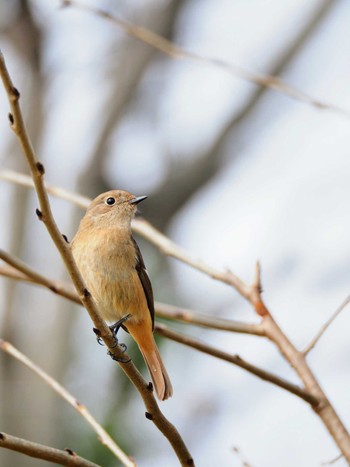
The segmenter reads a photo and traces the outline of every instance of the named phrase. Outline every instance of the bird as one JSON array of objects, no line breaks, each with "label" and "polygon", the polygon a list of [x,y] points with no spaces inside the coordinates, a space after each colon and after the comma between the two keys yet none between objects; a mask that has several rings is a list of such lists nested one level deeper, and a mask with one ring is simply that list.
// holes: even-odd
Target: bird
[{"label": "bird", "polygon": [[132,235],[131,222],[137,210],[137,205],[148,196],[141,196],[137,197],[125,190],[112,190],[101,194],[92,201],[85,214],[71,243],[71,250],[75,261],[85,283],[94,300],[103,319],[109,323],[114,323],[111,328],[117,331],[121,325],[128,332],[136,342],[147,365],[158,399],[165,400],[172,396],[173,390],[171,382],[158,350],[153,334],[154,326],[154,303],[152,286],[138,245]]}]

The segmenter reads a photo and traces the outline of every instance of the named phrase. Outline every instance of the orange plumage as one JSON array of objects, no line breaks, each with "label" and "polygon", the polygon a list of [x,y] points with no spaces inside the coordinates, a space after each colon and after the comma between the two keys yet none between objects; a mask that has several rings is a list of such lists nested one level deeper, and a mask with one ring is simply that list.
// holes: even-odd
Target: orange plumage
[{"label": "orange plumage", "polygon": [[171,396],[173,391],[169,377],[159,354],[153,335],[154,308],[152,287],[138,246],[132,236],[131,229],[131,221],[136,211],[136,205],[146,197],[137,198],[128,192],[119,190],[114,190],[102,194],[93,200],[80,224],[78,231],[71,244],[73,256],[86,284],[94,299],[102,316],[107,321],[115,323],[130,313],[129,318],[123,324],[137,343],[148,367],[158,398],[163,401]]}]

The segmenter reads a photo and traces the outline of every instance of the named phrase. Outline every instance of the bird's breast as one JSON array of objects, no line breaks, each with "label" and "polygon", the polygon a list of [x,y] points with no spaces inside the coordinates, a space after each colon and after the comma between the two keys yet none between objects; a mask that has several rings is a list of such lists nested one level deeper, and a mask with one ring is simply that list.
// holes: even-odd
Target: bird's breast
[{"label": "bird's breast", "polygon": [[135,318],[145,306],[146,301],[140,280],[135,268],[136,262],[136,253],[130,236],[109,233],[99,234],[84,239],[79,237],[72,243],[72,251],[78,267],[89,290],[92,294],[104,319],[108,321],[116,321],[130,312]]}]

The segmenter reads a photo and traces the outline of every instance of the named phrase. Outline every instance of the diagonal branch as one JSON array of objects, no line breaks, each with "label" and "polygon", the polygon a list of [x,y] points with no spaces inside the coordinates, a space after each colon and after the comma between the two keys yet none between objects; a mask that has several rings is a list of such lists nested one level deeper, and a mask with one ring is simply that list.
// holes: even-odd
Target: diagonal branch
[{"label": "diagonal branch", "polygon": [[264,332],[260,324],[241,322],[209,315],[192,310],[186,309],[163,303],[156,302],[156,313],[158,317],[180,321],[212,329],[241,333],[259,336],[264,336]]},{"label": "diagonal branch", "polygon": [[[245,283],[230,271],[221,271],[192,256],[189,252],[178,246],[149,223],[142,219],[135,219],[133,225],[134,230],[156,246],[165,254],[175,258],[211,277],[232,287],[253,306],[256,312],[262,319],[260,326],[267,338],[271,340],[298,375],[306,388],[320,403],[315,410],[346,459],[350,462],[350,438],[345,426],[334,409],[307,363],[303,354],[291,342],[278,325],[267,309],[261,297],[262,290],[260,276],[260,264],[256,264],[254,279],[251,285]],[[12,173],[12,181],[21,184]],[[69,193],[70,200],[75,202],[75,196]],[[52,195],[56,194],[53,186]],[[7,172],[7,179],[11,178]],[[3,172],[0,177],[4,178]]]},{"label": "diagonal branch", "polygon": [[[163,325],[156,324],[156,332],[178,342],[185,344],[239,366],[261,378],[285,389],[302,398],[314,406],[317,402],[317,400],[297,386],[290,383],[245,361],[236,355],[231,355],[176,332]],[[183,309],[166,304],[160,303],[156,303],[157,316],[173,319],[178,319],[188,323],[195,324],[214,329],[236,332],[241,332],[249,334],[264,335],[262,331],[257,331],[260,329],[259,325],[238,322],[211,317],[207,315],[190,310]],[[54,281],[50,280],[29,268],[26,264],[10,255],[0,250],[0,258],[12,265],[13,271],[11,269],[8,275],[16,279],[27,280],[31,280],[36,283],[40,284],[61,295],[80,304],[79,298],[74,292],[69,295],[69,288],[61,284],[56,285]],[[0,269],[0,274],[8,272]],[[22,275],[18,277],[18,270]]]},{"label": "diagonal branch", "polygon": [[57,464],[66,466],[85,467],[100,467],[99,465],[89,461],[79,456],[74,452],[69,449],[61,450],[37,443],[21,438],[13,436],[3,432],[0,432],[0,447],[8,449],[22,453],[34,458],[41,459]]},{"label": "diagonal branch", "polygon": [[347,118],[350,118],[350,110],[342,108],[336,105],[324,102],[311,96],[300,90],[286,83],[279,78],[275,76],[266,75],[253,72],[243,67],[215,58],[203,56],[189,51],[177,45],[148,29],[131,23],[102,9],[87,5],[75,0],[62,0],[63,6],[72,6],[90,12],[114,23],[124,32],[130,36],[151,46],[175,59],[187,59],[212,66],[220,69],[232,75],[254,83],[254,84],[268,88],[286,95],[293,99],[306,103],[319,109],[323,109],[337,113]]},{"label": "diagonal branch", "polygon": [[[156,332],[177,342],[182,343],[219,358],[234,364],[250,372],[264,380],[271,382],[302,398],[311,404],[317,403],[317,401],[297,386],[290,383],[245,361],[238,356],[229,354],[178,333],[161,324],[156,324]],[[179,319],[192,324],[198,324],[213,329],[218,329],[228,331],[250,333],[244,326],[256,326],[251,324],[231,322],[230,320],[219,320],[217,323],[217,319],[191,310],[187,310],[161,303],[156,303],[156,311],[158,316],[174,319]],[[64,293],[66,289],[52,285],[55,283],[43,277],[36,273],[36,277],[41,276],[44,280],[38,281],[31,278],[23,273],[19,273],[16,269],[5,271],[0,268],[0,274],[3,273],[15,279],[28,280],[46,286],[50,284],[49,289],[58,293],[80,304],[79,297],[75,294],[70,295]],[[5,258],[0,249],[0,256],[3,260]],[[237,331],[236,327],[238,324],[238,329],[243,328],[243,331]],[[12,258],[12,264],[17,264]],[[0,339],[0,348],[2,347]]]},{"label": "diagonal branch", "polygon": [[[18,279],[27,280],[43,286],[49,289],[53,292],[64,297],[69,299],[77,303],[81,304],[79,297],[74,289],[69,284],[59,281],[53,281],[31,268],[25,263],[21,260],[9,254],[0,248],[0,258],[9,265],[16,271],[22,273],[22,276],[19,276]],[[8,272],[11,274],[15,271],[8,270],[3,272]],[[11,276],[16,279],[13,275]]]},{"label": "diagonal branch", "polygon": [[338,316],[350,302],[350,295],[348,295],[344,301],[342,303],[335,311],[331,316],[324,324],[316,335],[304,350],[303,352],[304,356],[308,355],[308,354],[315,346],[319,340],[323,335],[329,327]]},{"label": "diagonal branch", "polygon": [[156,333],[171,339],[177,342],[196,349],[200,351],[226,361],[242,368],[252,374],[263,380],[271,383],[282,388],[291,393],[301,398],[313,406],[318,404],[318,400],[307,391],[300,387],[287,381],[282,378],[260,368],[244,360],[239,356],[230,354],[202,342],[192,337],[186,336],[175,331],[164,325],[156,324],[155,329]]},{"label": "diagonal branch", "polygon": [[[0,73],[11,109],[9,116],[10,125],[17,137],[31,172],[40,207],[37,211],[38,218],[43,221],[62,258],[67,270],[78,293],[80,299],[90,316],[99,335],[114,358],[120,361],[128,358],[120,347],[115,345],[115,340],[113,334],[101,317],[90,293],[87,289],[73,258],[70,248],[57,226],[53,216],[44,182],[44,165],[37,160],[24,123],[19,103],[20,94],[13,84],[5,63],[3,55],[0,53]],[[131,360],[126,363],[119,362],[119,365],[139,392],[147,409],[146,416],[152,421],[168,440],[172,446],[181,464],[193,465],[193,460],[184,442],[176,428],[169,422],[160,410],[153,394],[153,389],[144,379]]]},{"label": "diagonal branch", "polygon": [[0,349],[7,353],[19,361],[45,381],[45,382],[75,409],[87,422],[97,434],[100,441],[104,445],[120,460],[122,464],[128,467],[132,467],[136,465],[134,461],[123,452],[115,442],[97,421],[83,404],[82,404],[61,385],[36,364],[35,364],[25,355],[8,342],[0,338]]},{"label": "diagonal branch", "polygon": [[[132,224],[133,231],[146,239],[160,250],[164,254],[172,257],[192,267],[214,279],[222,282],[235,288],[239,294],[252,303],[256,302],[257,306],[256,308],[259,315],[262,315],[267,312],[262,303],[260,297],[257,296],[256,289],[246,284],[240,279],[230,270],[222,271],[207,264],[203,261],[195,257],[167,237],[147,221],[141,218],[135,218]],[[52,184],[45,183],[45,188],[49,194],[74,203],[85,209],[90,203],[90,199],[74,193]],[[34,187],[33,181],[29,176],[12,171],[6,170],[0,172],[0,179],[30,187]]]},{"label": "diagonal branch", "polygon": [[[155,309],[157,317],[180,321],[208,328],[260,336],[264,336],[264,332],[260,324],[246,323],[212,316],[192,310],[185,309],[164,303],[155,302]],[[51,291],[76,303],[81,304],[79,297],[75,291],[70,286],[70,284],[60,281],[50,279],[34,270],[21,260],[0,249],[0,259],[7,263],[11,267],[0,267],[0,275],[2,275],[17,280],[25,281],[44,286]]]}]

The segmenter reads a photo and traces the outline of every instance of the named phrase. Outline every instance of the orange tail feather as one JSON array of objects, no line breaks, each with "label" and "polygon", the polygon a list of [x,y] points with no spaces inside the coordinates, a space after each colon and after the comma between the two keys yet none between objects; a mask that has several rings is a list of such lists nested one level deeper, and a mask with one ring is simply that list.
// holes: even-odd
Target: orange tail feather
[{"label": "orange tail feather", "polygon": [[173,393],[172,385],[169,377],[161,358],[156,344],[151,331],[146,333],[144,328],[136,327],[128,325],[128,330],[138,345],[148,368],[156,393],[159,400],[165,400],[171,397]]}]

